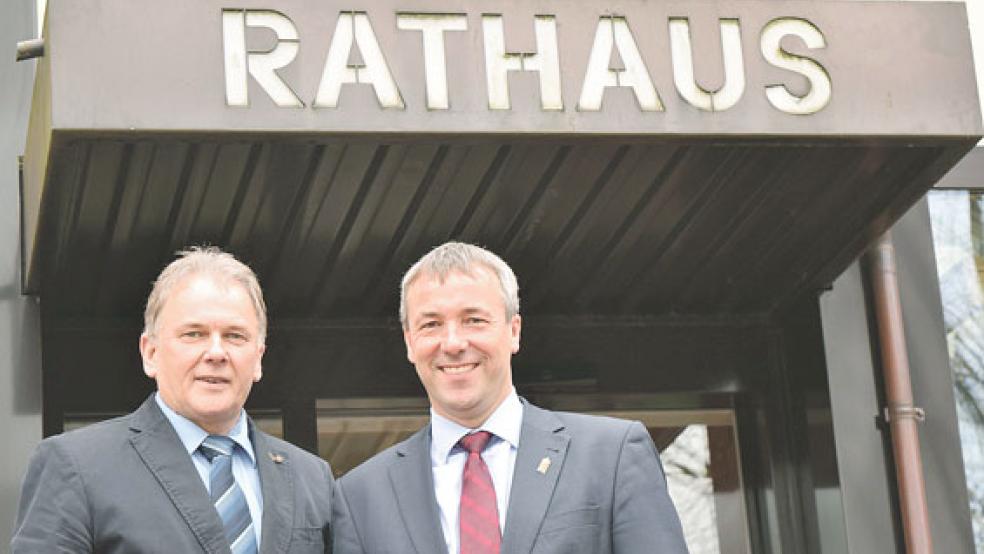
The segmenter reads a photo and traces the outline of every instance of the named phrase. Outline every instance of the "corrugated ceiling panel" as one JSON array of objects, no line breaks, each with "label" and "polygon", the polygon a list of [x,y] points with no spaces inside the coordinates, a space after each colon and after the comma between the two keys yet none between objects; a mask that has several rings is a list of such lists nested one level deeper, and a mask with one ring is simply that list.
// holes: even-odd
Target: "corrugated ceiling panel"
[{"label": "corrugated ceiling panel", "polygon": [[433,245],[454,238],[480,243],[502,254],[517,269],[527,314],[761,314],[832,277],[830,263],[859,252],[872,220],[895,203],[911,202],[952,150],[914,145],[802,144],[753,144],[710,142],[441,140],[199,140],[167,139],[153,140],[80,139],[62,146],[53,174],[57,189],[47,198],[45,298],[57,312],[69,316],[132,316],[140,311],[152,278],[177,248],[198,242],[224,245],[258,269],[273,313],[281,317],[322,319],[389,316],[396,310],[398,278],[410,263]]}]

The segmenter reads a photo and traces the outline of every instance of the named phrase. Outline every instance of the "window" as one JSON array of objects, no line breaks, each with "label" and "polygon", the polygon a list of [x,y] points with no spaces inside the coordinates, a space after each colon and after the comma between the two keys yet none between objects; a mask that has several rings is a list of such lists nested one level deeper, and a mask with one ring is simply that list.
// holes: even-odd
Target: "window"
[{"label": "window", "polygon": [[945,328],[951,368],[953,372],[957,413],[976,549],[984,553],[984,193],[975,191],[953,190],[932,192],[929,196],[929,203],[938,276],[940,284]]},{"label": "window", "polygon": [[[670,494],[680,515],[691,554],[750,553],[734,414],[731,409],[689,410],[664,410],[639,408],[659,404],[645,395],[598,398],[589,395],[563,395],[537,396],[535,403],[552,409],[569,410],[641,421],[647,427],[661,455]],[[317,400],[319,455],[330,462],[337,475],[341,475],[377,452],[408,437],[430,421],[426,398],[348,398]]]}]

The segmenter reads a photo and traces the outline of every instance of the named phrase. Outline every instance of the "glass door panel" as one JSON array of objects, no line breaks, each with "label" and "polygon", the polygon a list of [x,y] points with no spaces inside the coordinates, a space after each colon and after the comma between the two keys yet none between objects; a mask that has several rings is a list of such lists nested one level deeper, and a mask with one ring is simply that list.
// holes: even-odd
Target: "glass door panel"
[{"label": "glass door panel", "polygon": [[[747,518],[733,411],[729,409],[692,410],[660,410],[635,408],[640,404],[653,404],[636,396],[598,398],[579,395],[556,395],[549,398],[537,398],[537,404],[554,409],[575,409],[581,412],[641,421],[647,427],[661,455],[670,494],[680,514],[688,546],[692,554],[746,554],[750,553]],[[427,399],[396,398],[350,398],[346,399],[322,399],[317,401],[318,449],[321,456],[330,462],[335,473],[340,476],[374,454],[406,438],[429,422]],[[616,409],[587,409],[601,405]]]}]

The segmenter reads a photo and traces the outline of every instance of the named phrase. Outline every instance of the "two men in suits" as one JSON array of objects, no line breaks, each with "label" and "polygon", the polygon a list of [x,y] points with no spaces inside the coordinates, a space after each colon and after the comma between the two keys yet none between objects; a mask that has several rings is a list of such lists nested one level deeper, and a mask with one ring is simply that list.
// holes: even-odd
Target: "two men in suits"
[{"label": "two men in suits", "polygon": [[44,440],[37,449],[25,479],[12,546],[13,554],[70,552],[81,553],[311,553],[328,551],[335,485],[328,465],[323,460],[258,430],[242,409],[252,386],[262,375],[261,359],[265,349],[266,315],[262,293],[254,273],[235,258],[212,247],[184,252],[161,272],[148,299],[140,345],[146,375],[156,380],[158,390],[129,415]]},{"label": "two men in suits", "polygon": [[678,516],[667,493],[664,474],[653,442],[641,423],[542,410],[518,397],[512,384],[511,356],[519,350],[521,325],[517,281],[511,269],[497,255],[470,244],[448,243],[434,249],[409,269],[402,282],[400,314],[409,361],[414,364],[431,403],[431,424],[348,473],[340,480],[334,505],[336,516],[334,547],[337,554],[415,553],[486,554],[493,553],[678,554],[687,552]]}]

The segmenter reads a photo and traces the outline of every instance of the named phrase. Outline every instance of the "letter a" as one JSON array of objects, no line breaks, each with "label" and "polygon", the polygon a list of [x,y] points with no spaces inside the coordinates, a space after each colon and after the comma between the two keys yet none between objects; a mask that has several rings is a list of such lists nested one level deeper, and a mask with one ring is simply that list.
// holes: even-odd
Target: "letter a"
[{"label": "letter a", "polygon": [[[599,20],[577,109],[584,111],[600,111],[606,87],[628,87],[632,89],[642,111],[663,111],[663,105],[624,17],[603,16]],[[618,70],[609,68],[613,47],[617,51],[626,69]]]},{"label": "letter a", "polygon": [[[403,100],[383,55],[366,13],[362,12],[347,13],[342,12],[338,19],[315,100],[313,106],[320,108],[337,108],[342,84],[371,84],[381,107],[401,109],[405,107]],[[365,63],[364,67],[347,64],[354,41]]]}]

